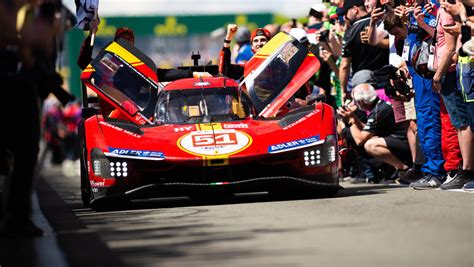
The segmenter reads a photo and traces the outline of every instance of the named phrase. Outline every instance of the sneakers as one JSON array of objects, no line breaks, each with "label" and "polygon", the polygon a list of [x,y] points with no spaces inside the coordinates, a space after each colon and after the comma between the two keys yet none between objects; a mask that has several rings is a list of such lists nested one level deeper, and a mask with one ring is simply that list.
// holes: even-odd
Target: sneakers
[{"label": "sneakers", "polygon": [[414,182],[409,185],[411,188],[421,190],[430,189],[434,189],[439,188],[444,180],[443,177],[437,177],[431,174],[428,174],[423,177],[418,180],[419,181]]},{"label": "sneakers", "polygon": [[423,173],[419,170],[411,168],[407,170],[401,170],[397,171],[399,172],[398,178],[395,181],[396,183],[404,185],[409,185],[414,182],[415,182],[421,178],[422,176],[423,178]]},{"label": "sneakers", "polygon": [[442,184],[445,184],[451,182],[457,175],[458,171],[460,171],[460,169],[456,170],[452,170],[448,172],[447,177],[444,183]]},{"label": "sneakers", "polygon": [[462,189],[464,184],[470,181],[468,171],[464,170],[459,170],[454,177],[453,177],[449,175],[448,176],[447,180],[440,186],[440,189],[444,190],[455,189]]},{"label": "sneakers", "polygon": [[474,181],[470,181],[466,183],[465,183],[463,187],[463,190],[469,192],[474,192]]}]

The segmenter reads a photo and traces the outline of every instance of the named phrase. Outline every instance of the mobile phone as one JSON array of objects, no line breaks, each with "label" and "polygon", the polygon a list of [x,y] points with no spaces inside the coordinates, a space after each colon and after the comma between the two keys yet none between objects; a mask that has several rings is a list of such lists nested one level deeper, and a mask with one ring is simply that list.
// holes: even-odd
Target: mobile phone
[{"label": "mobile phone", "polygon": [[448,3],[452,4],[456,4],[456,0],[447,0]]},{"label": "mobile phone", "polygon": [[378,0],[376,6],[376,8],[380,8],[382,10],[380,11],[385,11],[385,3],[382,3],[382,0]]}]

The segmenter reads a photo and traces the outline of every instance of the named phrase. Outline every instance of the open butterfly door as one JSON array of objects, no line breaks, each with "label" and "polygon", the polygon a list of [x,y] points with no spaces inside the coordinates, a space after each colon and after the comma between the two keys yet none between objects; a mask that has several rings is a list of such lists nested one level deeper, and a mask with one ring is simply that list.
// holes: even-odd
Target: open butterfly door
[{"label": "open butterfly door", "polygon": [[158,89],[158,81],[156,73],[156,67],[152,60],[130,44],[123,40],[109,43],[105,48],[101,50],[97,56],[83,72],[81,78],[83,83],[121,112],[125,117],[139,125],[150,124],[154,124],[153,119],[154,111],[157,99]]},{"label": "open butterfly door", "polygon": [[301,43],[291,35],[281,32],[271,39],[246,65],[242,84],[244,84],[248,94],[260,117],[274,117],[280,109],[320,68],[320,63],[316,56],[309,51],[306,43]]}]

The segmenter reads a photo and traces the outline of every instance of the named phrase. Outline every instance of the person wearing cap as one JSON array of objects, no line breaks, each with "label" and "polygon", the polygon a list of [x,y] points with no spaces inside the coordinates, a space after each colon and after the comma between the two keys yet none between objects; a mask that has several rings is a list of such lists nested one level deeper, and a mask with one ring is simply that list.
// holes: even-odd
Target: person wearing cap
[{"label": "person wearing cap", "polygon": [[[411,32],[396,11],[390,11],[385,14],[376,8],[372,15],[372,22],[383,18],[383,30],[376,27],[372,39],[378,40],[379,34],[382,30],[388,32],[385,34],[391,34],[396,41],[404,42],[402,57],[411,77],[414,90],[414,103],[416,114],[416,130],[420,145],[424,158],[421,168],[417,165],[399,179],[401,183],[408,184],[418,178],[433,177],[442,177],[446,175],[445,170],[456,170],[459,163],[454,156],[443,157],[443,148],[450,142],[442,141],[442,136],[449,136],[450,129],[443,118],[442,106],[439,94],[432,90],[432,79],[425,78],[416,72],[409,57],[414,47],[420,44],[422,34]],[[427,35],[433,30],[429,25],[436,25],[436,17],[428,13],[416,20],[415,18],[416,11],[410,18],[410,24],[416,23]],[[456,153],[455,149],[450,149],[454,155]],[[454,143],[453,146],[448,145],[448,147],[456,147]],[[390,61],[393,63],[391,54]],[[395,67],[401,64],[394,64]]]},{"label": "person wearing cap", "polygon": [[[406,135],[406,125],[401,123],[395,123],[394,113],[392,107],[384,101],[378,97],[374,87],[370,84],[366,82],[355,86],[352,92],[353,101],[355,105],[350,105],[346,107],[341,107],[336,111],[347,123],[347,127],[356,145],[362,148],[371,156],[392,166],[399,171],[404,171],[408,169],[412,162],[409,146]],[[367,123],[364,123],[354,114],[357,109],[368,112]]]},{"label": "person wearing cap", "polygon": [[383,88],[387,80],[387,72],[383,70],[383,66],[388,65],[389,53],[388,48],[375,47],[365,43],[362,43],[360,36],[361,32],[364,31],[370,22],[370,15],[366,10],[364,4],[364,0],[345,0],[342,11],[347,21],[351,22],[351,26],[346,32],[343,43],[342,60],[339,70],[339,76],[343,93],[346,94],[351,67],[354,74],[355,73],[360,70],[366,69],[374,72],[377,83],[376,89]]},{"label": "person wearing cap", "polygon": [[[244,65],[240,64],[231,64],[231,57],[230,44],[238,30],[238,26],[235,24],[229,24],[227,28],[227,33],[225,38],[223,47],[220,53],[219,60],[219,72],[230,78],[238,80],[243,76],[244,72]],[[250,37],[252,52],[255,53],[259,51],[271,38],[271,34],[267,29],[263,28],[258,28],[251,33]]]}]

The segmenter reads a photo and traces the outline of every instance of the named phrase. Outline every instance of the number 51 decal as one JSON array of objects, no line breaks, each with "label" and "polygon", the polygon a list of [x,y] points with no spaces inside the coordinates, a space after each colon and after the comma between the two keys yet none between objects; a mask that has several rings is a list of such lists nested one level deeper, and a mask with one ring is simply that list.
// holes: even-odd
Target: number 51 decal
[{"label": "number 51 decal", "polygon": [[235,133],[216,133],[215,135],[211,134],[207,134],[193,135],[192,137],[193,147],[213,146],[232,145],[236,145],[237,143],[237,138]]}]

